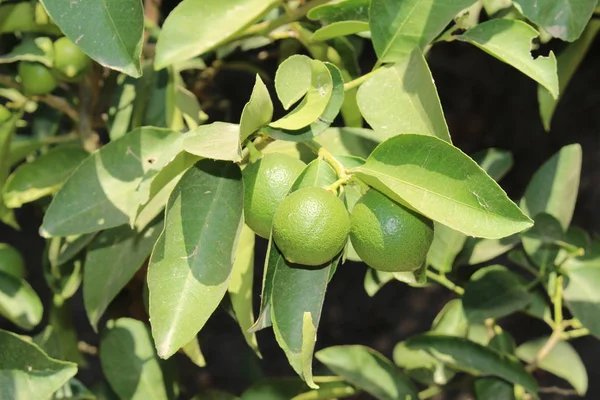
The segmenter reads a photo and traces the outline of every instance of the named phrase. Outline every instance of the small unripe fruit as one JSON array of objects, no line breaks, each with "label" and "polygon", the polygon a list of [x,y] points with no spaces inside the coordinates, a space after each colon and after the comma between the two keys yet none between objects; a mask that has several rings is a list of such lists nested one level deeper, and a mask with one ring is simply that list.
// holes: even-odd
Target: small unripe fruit
[{"label": "small unripe fruit", "polygon": [[61,37],[54,42],[54,69],[56,74],[59,79],[71,82],[74,82],[80,80],[88,70],[92,63],[91,59],[74,43],[68,37]]},{"label": "small unripe fruit", "polygon": [[30,95],[44,95],[49,93],[56,88],[58,83],[51,70],[42,64],[34,62],[20,61],[18,68],[18,72],[25,94]]}]

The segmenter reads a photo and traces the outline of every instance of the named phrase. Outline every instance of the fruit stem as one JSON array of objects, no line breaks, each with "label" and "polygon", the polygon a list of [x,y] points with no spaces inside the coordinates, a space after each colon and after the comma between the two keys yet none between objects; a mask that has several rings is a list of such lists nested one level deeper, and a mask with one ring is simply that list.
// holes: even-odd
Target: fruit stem
[{"label": "fruit stem", "polygon": [[427,269],[426,276],[430,279],[438,283],[459,295],[464,295],[464,289],[457,285],[447,278]]},{"label": "fruit stem", "polygon": [[369,79],[374,75],[382,70],[382,68],[377,68],[359,77],[344,84],[344,91],[346,92],[351,90],[359,86],[363,83]]}]

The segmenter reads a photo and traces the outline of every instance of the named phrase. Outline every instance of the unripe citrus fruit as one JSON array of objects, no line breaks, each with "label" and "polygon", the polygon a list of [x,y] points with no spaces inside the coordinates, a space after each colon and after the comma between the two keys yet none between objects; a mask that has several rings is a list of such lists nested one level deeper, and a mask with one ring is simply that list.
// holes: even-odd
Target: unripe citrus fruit
[{"label": "unripe citrus fruit", "polygon": [[351,227],[350,238],[355,251],[365,263],[376,270],[391,272],[399,272],[412,271],[420,267],[425,261],[427,253],[433,239],[433,222],[425,217],[393,201],[378,191],[371,189],[361,197],[354,207],[351,216]]},{"label": "unripe citrus fruit", "polygon": [[11,113],[5,106],[1,105],[0,106],[0,122],[4,122],[6,121],[10,118],[12,114]]},{"label": "unripe citrus fruit", "polygon": [[341,200],[332,193],[321,188],[313,187],[306,187],[296,191],[285,198],[277,210],[273,219],[273,236],[275,243],[287,260],[294,263],[312,266],[322,265],[335,257],[343,248],[346,243],[350,227],[350,219],[345,206]]},{"label": "unripe citrus fruit", "polygon": [[0,243],[0,271],[13,276],[21,278],[25,276],[25,268],[23,258],[17,250],[11,246],[5,243]]},{"label": "unripe citrus fruit", "polygon": [[61,37],[54,42],[54,68],[59,78],[60,79],[68,81],[77,81],[86,73],[91,64],[91,59],[74,43],[68,37]]},{"label": "unripe citrus fruit", "polygon": [[19,63],[18,70],[22,85],[26,94],[31,95],[43,95],[49,93],[56,88],[58,83],[56,79],[49,68],[39,63],[33,62],[23,61]]},{"label": "unripe citrus fruit", "polygon": [[269,238],[271,232],[273,217],[280,204],[287,195],[294,182],[306,166],[303,162],[288,155],[276,153],[266,155],[257,162],[247,165],[243,172],[244,190],[244,210],[245,222],[255,233],[264,238]]}]

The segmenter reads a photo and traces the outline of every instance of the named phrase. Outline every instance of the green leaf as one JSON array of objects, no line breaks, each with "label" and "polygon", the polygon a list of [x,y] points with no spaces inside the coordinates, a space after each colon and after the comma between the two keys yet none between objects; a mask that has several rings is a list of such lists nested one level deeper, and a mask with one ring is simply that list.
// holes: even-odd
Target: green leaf
[{"label": "green leaf", "polygon": [[206,367],[206,362],[203,353],[202,353],[199,341],[197,337],[194,337],[191,341],[182,347],[181,349],[192,362],[196,365],[200,367]]},{"label": "green leaf", "polygon": [[107,127],[109,132],[109,136],[112,141],[119,139],[129,131],[133,114],[136,95],[139,89],[137,85],[137,80],[124,74],[121,74],[117,77],[115,87],[111,95],[108,111]]},{"label": "green leaf", "polygon": [[523,15],[532,22],[540,26],[548,33],[552,36],[563,40],[571,42],[579,38],[591,17],[598,0],[584,0],[580,1],[558,0],[547,0],[541,3],[534,0],[514,0],[515,4]]},{"label": "green leaf", "polygon": [[293,141],[305,141],[317,136],[326,130],[333,122],[336,117],[339,113],[344,100],[344,79],[339,69],[333,64],[325,62],[324,64],[327,68],[332,79],[333,87],[331,97],[321,115],[307,126],[301,129],[292,131],[283,129],[274,129],[270,126],[264,127],[263,131],[275,139]]},{"label": "green leaf", "polygon": [[45,141],[36,139],[32,139],[31,137],[23,135],[15,135],[10,146],[10,153],[8,158],[10,166],[13,167],[22,161],[28,156],[37,151],[46,145]]},{"label": "green leaf", "polygon": [[489,318],[500,318],[511,314],[526,307],[531,302],[531,297],[525,286],[519,276],[511,272],[505,267],[498,265],[494,265],[480,269],[473,274],[465,288],[465,292],[463,296],[463,305],[467,319],[472,323],[482,322]]},{"label": "green leaf", "polygon": [[588,328],[593,335],[600,338],[600,320],[598,316],[600,312],[600,260],[597,258],[594,263],[577,265],[569,268],[564,285],[564,298],[571,313],[581,322],[584,327]]},{"label": "green leaf", "polygon": [[180,134],[170,130],[155,128],[139,128],[114,141],[110,142],[80,164],[58,192],[45,214],[41,232],[49,236],[66,236],[87,233],[110,228],[127,223],[132,215],[137,212],[138,203],[134,194],[138,185],[147,171],[151,169],[165,148],[177,140]]},{"label": "green leaf", "polygon": [[[306,383],[298,378],[287,377],[283,378],[272,378],[259,381],[243,392],[240,400],[327,400],[333,398],[341,398],[357,393],[354,389],[340,378],[332,376],[324,376],[322,377],[315,377],[315,381],[319,384],[319,389],[311,390],[306,386]],[[197,400],[205,400],[203,398]]]},{"label": "green leaf", "polygon": [[278,68],[275,77],[275,88],[277,95],[286,111],[295,103],[305,96],[311,85],[313,78],[313,68],[309,57],[302,55],[292,55],[281,63]]},{"label": "green leaf", "polygon": [[571,221],[578,193],[582,159],[582,152],[580,144],[573,144],[564,147],[541,166],[534,175],[528,185],[520,204],[523,211],[533,219],[538,213],[547,213],[559,220],[564,231],[566,230]]},{"label": "green leaf", "polygon": [[304,97],[297,107],[285,116],[276,121],[270,123],[269,125],[274,128],[289,130],[297,130],[305,127],[317,120],[326,109],[332,96],[333,86],[333,79],[331,74],[325,63],[317,60],[309,60],[311,71],[311,80],[310,85]]},{"label": "green leaf", "polygon": [[368,22],[358,21],[340,21],[325,26],[315,31],[311,38],[314,41],[325,41],[330,40],[334,38],[342,36],[346,36],[369,30],[369,26]]},{"label": "green leaf", "polygon": [[[371,298],[387,283],[394,279],[393,273],[382,271],[378,271],[371,268],[367,268],[364,280],[364,285],[365,291]],[[355,259],[351,261],[361,262],[360,258]]]},{"label": "green leaf", "polygon": [[202,125],[186,134],[183,138],[183,148],[190,153],[202,157],[219,160],[236,161],[241,161],[240,130],[239,125],[222,122],[215,122],[208,125]]},{"label": "green leaf", "polygon": [[416,50],[398,59],[397,63],[389,67],[385,67],[360,86],[357,96],[357,101],[362,114],[372,128],[386,138],[399,134],[412,133],[435,136],[450,143],[451,140],[440,102],[432,76],[427,64],[420,50]]},{"label": "green leaf", "polygon": [[253,294],[254,266],[254,257],[255,235],[253,231],[246,225],[244,225],[241,232],[229,284],[228,291],[234,313],[247,343],[259,357],[261,357],[257,342],[256,335],[248,331],[252,327],[255,322],[254,318],[252,292]]},{"label": "green leaf", "polygon": [[240,123],[240,141],[242,142],[248,138],[253,133],[265,125],[271,122],[273,114],[273,105],[268,90],[258,74],[257,73],[255,84],[250,99],[246,104],[242,112]]},{"label": "green leaf", "polygon": [[451,272],[455,258],[459,253],[463,247],[467,239],[465,235],[442,224],[436,223],[434,225],[434,238],[427,255],[427,263],[440,272]]},{"label": "green leaf", "polygon": [[164,377],[160,367],[159,359],[155,353],[150,332],[143,322],[128,318],[120,318],[109,323],[101,338],[99,354],[103,372],[111,386],[121,399],[142,400],[151,399],[164,400],[169,398],[165,386]]},{"label": "green leaf", "polygon": [[38,3],[24,1],[22,2],[6,2],[0,6],[0,33],[10,33],[14,32],[25,33],[29,32],[56,35],[60,35],[60,29],[48,18],[41,5]]},{"label": "green leaf", "polygon": [[159,70],[172,64],[187,60],[211,50],[228,41],[254,22],[259,20],[270,8],[277,4],[277,0],[230,0],[225,3],[206,0],[184,0],[170,13],[164,23],[157,42],[155,62],[155,69]]},{"label": "green leaf", "polygon": [[317,352],[316,358],[334,372],[342,377],[352,384],[372,395],[379,400],[414,400],[418,399],[417,393],[411,382],[396,369],[390,360],[371,348],[358,345],[350,345],[346,346],[337,346],[326,348]]},{"label": "green leaf", "polygon": [[331,23],[350,20],[368,22],[369,18],[368,10],[371,0],[342,0],[327,3],[311,9],[307,15],[308,18],[312,20],[319,20],[329,24]]},{"label": "green leaf", "polygon": [[19,61],[28,61],[41,63],[50,68],[53,66],[53,43],[51,39],[47,37],[38,37],[36,38],[26,37],[8,53],[4,55],[0,56],[0,64],[7,63],[11,63]]},{"label": "green leaf", "polygon": [[459,299],[453,299],[446,304],[436,317],[432,325],[432,331],[436,333],[461,337],[466,337],[468,332],[469,322],[465,313],[465,310],[463,306],[463,301]]},{"label": "green leaf", "polygon": [[159,71],[154,71],[150,63],[146,62],[143,66],[143,70],[144,76],[138,82],[138,90],[134,107],[134,113],[132,125],[134,127],[145,126],[166,127],[176,131],[184,130],[180,118],[177,122],[176,113],[177,82],[179,77],[172,68],[166,69]]},{"label": "green leaf", "polygon": [[416,350],[408,348],[405,342],[398,342],[394,348],[393,353],[393,358],[394,362],[398,367],[402,368],[407,375],[421,383],[428,386],[437,385],[444,385],[454,377],[455,373],[448,368],[441,362],[424,350]]},{"label": "green leaf", "polygon": [[523,247],[530,259],[538,267],[543,270],[552,266],[559,252],[559,248],[557,243],[562,242],[564,238],[564,233],[559,221],[549,214],[544,213],[536,214],[534,226],[527,231],[521,234]]},{"label": "green leaf", "polygon": [[515,400],[514,393],[514,387],[509,383],[501,379],[490,377],[482,377],[474,380],[474,393],[477,400]]},{"label": "green leaf", "polygon": [[72,378],[60,389],[56,392],[52,396],[51,400],[97,400],[96,396],[84,385],[78,379]]},{"label": "green leaf", "polygon": [[207,115],[202,111],[197,97],[196,95],[182,86],[176,86],[175,102],[176,110],[181,113],[183,119],[190,130],[195,129],[207,119]]},{"label": "green leaf", "polygon": [[[12,114],[10,119],[0,124],[0,194],[4,191],[4,187],[10,171],[11,165],[9,157],[11,150],[11,145],[18,120],[21,118],[22,112]],[[4,199],[0,195],[0,222],[6,223],[14,228],[18,227],[13,214],[4,203]]]},{"label": "green leaf", "polygon": [[83,50],[88,55],[102,65],[125,73],[133,77],[141,76],[140,58],[142,48],[144,23],[142,2],[138,0],[97,0],[86,2],[69,3],[59,0],[42,0],[43,5],[54,22],[60,27],[61,31]]},{"label": "green leaf", "polygon": [[50,245],[48,249],[48,260],[51,266],[56,267],[64,264],[70,261],[78,255],[94,238],[97,234],[93,233],[92,234],[78,235],[54,238],[50,241]]},{"label": "green leaf", "polygon": [[290,193],[301,188],[310,187],[322,187],[331,184],[337,180],[337,174],[330,164],[322,159],[316,159],[310,162],[298,177],[292,186]]},{"label": "green leaf", "polygon": [[184,174],[171,194],[166,208],[165,227],[152,253],[148,273],[148,285],[150,293],[150,318],[152,322],[152,331],[158,354],[163,358],[169,357],[196,336],[220,302],[227,290],[234,259],[237,237],[242,225],[243,197],[243,185],[239,168],[236,164],[209,160],[201,160]]},{"label": "green leaf", "polygon": [[531,40],[538,36],[538,32],[528,24],[522,21],[506,19],[492,19],[477,26],[456,37],[457,40],[469,42],[502,61],[512,66],[536,81],[547,89],[555,100],[558,96],[559,92],[556,57],[552,51],[547,57],[541,56],[534,59],[531,54]]},{"label": "green leaf", "polygon": [[0,354],[0,398],[6,399],[17,400],[47,399],[77,373],[77,366],[73,363],[56,360],[47,356],[38,346],[25,340],[18,335],[8,331],[0,330],[0,348],[4,349]]},{"label": "green leaf", "polygon": [[457,148],[437,138],[425,135],[403,134],[384,141],[372,152],[365,165],[356,169],[355,176],[397,201],[410,206],[429,218],[467,235],[491,238],[501,238],[530,227],[532,223],[506,195],[499,185],[494,181],[472,160]]},{"label": "green leaf", "polygon": [[[566,47],[557,57],[557,69],[559,84],[559,96],[563,95],[571,79],[586,55],[596,36],[600,29],[600,20],[592,19],[578,40]],[[546,132],[550,130],[552,118],[561,98],[553,99],[551,94],[543,86],[539,86],[537,91],[540,114]]]},{"label": "green leaf", "polygon": [[48,195],[55,193],[78,165],[89,156],[89,153],[77,145],[65,145],[53,149],[29,163],[19,166],[7,181],[4,190],[4,200],[7,206],[13,208],[17,208],[26,203],[34,201]]},{"label": "green leaf", "polygon": [[[558,341],[554,347],[540,360],[537,363],[538,368],[549,372],[564,379],[572,385],[576,390],[580,396],[585,396],[588,386],[588,377],[585,366],[575,349],[568,343],[563,341]],[[549,337],[543,337],[521,344],[516,350],[516,354],[519,358],[528,363],[534,362],[538,353],[546,343]]]},{"label": "green leaf", "polygon": [[409,338],[406,343],[409,348],[426,350],[438,359],[460,370],[476,376],[496,376],[518,385],[533,393],[537,393],[537,384],[535,380],[525,369],[517,359],[509,355],[500,353],[464,338],[442,335],[426,334]]},{"label": "green leaf", "polygon": [[83,290],[85,310],[92,327],[96,330],[100,319],[112,301],[131,279],[148,258],[157,239],[162,230],[162,220],[159,219],[141,232],[131,228],[126,225],[104,231],[97,235],[88,248],[84,268]]},{"label": "green leaf", "polygon": [[499,239],[490,239],[468,238],[462,250],[457,257],[457,265],[476,265],[493,259],[509,251],[520,242],[521,237],[517,234]]},{"label": "green leaf", "polygon": [[0,271],[0,314],[7,319],[22,329],[27,330],[32,330],[41,322],[43,311],[42,303],[38,296],[25,279],[18,278]]},{"label": "green leaf", "polygon": [[399,62],[416,47],[423,49],[428,44],[445,28],[460,11],[474,3],[474,0],[409,0],[405,1],[389,0],[372,0],[370,8],[370,27],[373,44],[380,63],[391,62]]}]

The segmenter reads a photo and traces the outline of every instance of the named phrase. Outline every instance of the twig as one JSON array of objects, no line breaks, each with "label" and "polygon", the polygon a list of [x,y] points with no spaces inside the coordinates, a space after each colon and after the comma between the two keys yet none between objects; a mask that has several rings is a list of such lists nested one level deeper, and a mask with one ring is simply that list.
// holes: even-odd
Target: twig
[{"label": "twig", "polygon": [[590,333],[589,329],[585,328],[578,328],[580,329],[575,329],[567,332],[563,332],[562,337],[562,339],[567,340],[578,338],[590,335]]},{"label": "twig", "polygon": [[441,388],[438,386],[432,386],[418,393],[418,398],[421,400],[425,400],[430,398],[442,392]]},{"label": "twig", "polygon": [[344,91],[349,91],[359,86],[369,79],[374,75],[382,70],[382,68],[378,68],[373,70],[368,73],[361,76],[355,79],[344,84]]},{"label": "twig", "polygon": [[555,394],[563,396],[569,396],[578,395],[577,391],[576,391],[572,389],[566,389],[554,386],[550,387],[540,387],[539,390],[540,393],[546,393]]},{"label": "twig", "polygon": [[464,289],[454,283],[444,276],[437,274],[430,270],[426,270],[426,276],[430,279],[438,283],[459,295],[464,295]]}]

